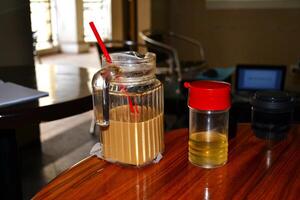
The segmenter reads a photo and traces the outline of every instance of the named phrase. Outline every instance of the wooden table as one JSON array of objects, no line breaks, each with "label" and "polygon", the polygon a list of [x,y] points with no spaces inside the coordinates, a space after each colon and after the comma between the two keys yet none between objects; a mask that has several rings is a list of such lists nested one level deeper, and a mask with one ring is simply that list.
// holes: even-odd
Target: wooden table
[{"label": "wooden table", "polygon": [[214,169],[203,169],[193,165],[188,162],[188,129],[180,129],[169,132],[165,136],[166,150],[164,154],[164,158],[157,164],[150,165],[140,169],[127,167],[118,166],[99,159],[94,156],[88,158],[75,165],[68,170],[64,172],[52,181],[33,197],[33,199],[219,199],[299,199],[300,195],[300,125],[293,125],[287,139],[273,144],[268,143],[264,140],[256,138],[253,134],[249,124],[241,124],[238,128],[237,137],[229,141],[229,158],[228,162],[225,166]]},{"label": "wooden table", "polygon": [[[24,132],[23,126],[26,125],[38,126],[38,123],[48,121],[55,120],[85,112],[92,109],[91,85],[91,81],[93,74],[99,69],[95,68],[89,68],[77,66],[57,65],[36,65],[35,67],[31,66],[16,66],[0,67],[0,80],[12,82],[28,87],[33,88],[43,91],[48,92],[49,96],[41,98],[37,100],[12,105],[0,108],[0,174],[1,184],[3,191],[0,198],[9,199],[22,199],[20,171],[21,166],[19,160],[18,147],[16,139],[16,130],[20,130]],[[27,138],[32,133],[25,130]]]}]

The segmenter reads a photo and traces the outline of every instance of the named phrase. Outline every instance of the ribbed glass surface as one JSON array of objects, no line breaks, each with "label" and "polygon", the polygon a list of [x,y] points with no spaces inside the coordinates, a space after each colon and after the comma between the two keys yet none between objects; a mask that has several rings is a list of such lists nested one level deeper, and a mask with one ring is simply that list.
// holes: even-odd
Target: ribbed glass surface
[{"label": "ribbed glass surface", "polygon": [[163,128],[163,90],[161,82],[155,78],[155,70],[156,66],[155,59],[155,54],[151,53],[141,54],[137,52],[129,51],[110,54],[113,63],[108,63],[103,59],[102,68],[94,75],[92,83],[93,89],[93,100],[94,108],[97,124],[101,127],[100,136],[100,143],[102,147],[102,156],[105,160],[130,165],[139,166],[147,164],[153,161],[164,149]]},{"label": "ribbed glass surface", "polygon": [[[110,93],[110,124],[108,128],[100,132],[100,141],[103,146],[103,158],[110,161],[114,161],[126,164],[140,166],[148,163],[154,160],[164,149],[163,130],[163,92],[161,83],[154,79],[152,84],[140,84],[126,88],[127,91],[134,91],[132,92],[123,92],[124,86],[119,87],[122,84],[111,84]],[[132,107],[129,105],[131,100]]]}]

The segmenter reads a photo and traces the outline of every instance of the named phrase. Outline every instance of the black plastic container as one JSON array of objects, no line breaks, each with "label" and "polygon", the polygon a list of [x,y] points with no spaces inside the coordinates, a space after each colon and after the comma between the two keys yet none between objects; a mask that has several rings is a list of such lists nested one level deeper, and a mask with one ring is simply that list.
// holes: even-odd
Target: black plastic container
[{"label": "black plastic container", "polygon": [[256,136],[263,139],[279,140],[285,138],[289,130],[293,115],[293,107],[294,103],[293,99],[287,92],[275,91],[261,91],[255,93],[251,100],[252,110],[252,128]]}]

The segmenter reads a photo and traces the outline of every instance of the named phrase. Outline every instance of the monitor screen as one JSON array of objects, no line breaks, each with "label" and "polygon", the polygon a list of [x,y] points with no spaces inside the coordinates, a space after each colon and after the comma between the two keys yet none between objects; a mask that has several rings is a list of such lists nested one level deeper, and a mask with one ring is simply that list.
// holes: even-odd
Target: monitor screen
[{"label": "monitor screen", "polygon": [[265,68],[259,69],[261,68],[241,68],[238,70],[237,89],[240,90],[282,90],[283,88],[284,74],[285,76],[284,70],[279,68],[271,68],[269,69]]}]

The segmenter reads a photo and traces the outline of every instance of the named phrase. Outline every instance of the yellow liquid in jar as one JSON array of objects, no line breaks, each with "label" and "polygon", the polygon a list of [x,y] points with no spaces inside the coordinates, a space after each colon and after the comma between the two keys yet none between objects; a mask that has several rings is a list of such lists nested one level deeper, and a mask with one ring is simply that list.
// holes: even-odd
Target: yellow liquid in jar
[{"label": "yellow liquid in jar", "polygon": [[189,161],[194,164],[205,168],[211,168],[224,165],[227,161],[228,147],[228,140],[226,135],[218,132],[198,132],[190,134],[189,139]]},{"label": "yellow liquid in jar", "polygon": [[139,113],[137,114],[129,113],[129,115],[137,115],[135,116],[129,116],[129,120],[125,117],[128,113],[128,106],[120,106],[112,109],[110,112],[111,119],[110,120],[110,124],[108,128],[100,133],[100,137],[103,145],[103,158],[109,161],[138,166],[146,164],[153,161],[159,153],[162,153],[164,149],[163,113],[160,113],[155,116],[152,109],[144,107],[143,108],[139,107]]}]

